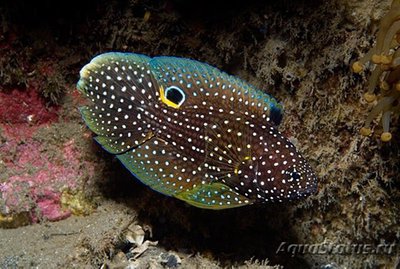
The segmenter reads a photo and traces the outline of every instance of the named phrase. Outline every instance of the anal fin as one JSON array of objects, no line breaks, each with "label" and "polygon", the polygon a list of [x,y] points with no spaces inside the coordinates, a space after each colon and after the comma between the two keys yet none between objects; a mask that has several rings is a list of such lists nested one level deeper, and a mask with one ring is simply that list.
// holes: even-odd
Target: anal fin
[{"label": "anal fin", "polygon": [[117,157],[131,173],[137,177],[142,182],[154,190],[169,196],[175,196],[179,193],[189,191],[195,187],[202,184],[202,176],[201,171],[197,171],[198,167],[195,161],[191,160],[192,156],[186,156],[176,151],[176,148],[166,141],[156,137],[153,137],[137,147],[117,156]]},{"label": "anal fin", "polygon": [[192,205],[200,208],[217,210],[222,209],[233,208],[242,206],[253,203],[253,201],[239,194],[232,189],[228,186],[222,183],[216,182],[200,185],[194,188],[190,191],[183,192],[176,195],[176,197],[187,202]]}]

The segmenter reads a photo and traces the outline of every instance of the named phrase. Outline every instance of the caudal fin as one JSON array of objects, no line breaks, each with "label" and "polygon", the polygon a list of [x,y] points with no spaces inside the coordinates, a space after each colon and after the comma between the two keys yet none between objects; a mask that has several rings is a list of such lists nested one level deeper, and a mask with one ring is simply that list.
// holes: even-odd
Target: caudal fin
[{"label": "caudal fin", "polygon": [[80,79],[76,87],[92,101],[91,105],[79,108],[85,122],[92,131],[97,134],[96,141],[100,143],[108,152],[115,154],[120,154],[128,150],[141,144],[152,136],[152,127],[146,116],[148,110],[152,109],[154,103],[157,99],[156,93],[157,83],[150,70],[149,63],[150,58],[143,55],[128,53],[105,53],[96,57],[80,71]]}]

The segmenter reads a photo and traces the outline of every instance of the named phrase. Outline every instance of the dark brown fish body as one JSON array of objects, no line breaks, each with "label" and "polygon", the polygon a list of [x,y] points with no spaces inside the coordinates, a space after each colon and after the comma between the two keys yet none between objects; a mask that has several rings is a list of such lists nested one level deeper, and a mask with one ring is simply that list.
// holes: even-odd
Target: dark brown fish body
[{"label": "dark brown fish body", "polygon": [[116,155],[127,168],[143,182],[159,192],[176,197],[198,207],[217,209],[233,207],[259,202],[287,200],[306,196],[316,191],[316,178],[310,167],[288,139],[282,136],[276,128],[281,119],[281,107],[273,98],[238,79],[205,64],[185,59],[169,57],[150,58],[135,54],[110,53],[97,57],[81,71],[81,79],[77,86],[93,101],[94,106],[82,108],[81,111],[87,124],[97,135],[96,140],[107,150]]}]

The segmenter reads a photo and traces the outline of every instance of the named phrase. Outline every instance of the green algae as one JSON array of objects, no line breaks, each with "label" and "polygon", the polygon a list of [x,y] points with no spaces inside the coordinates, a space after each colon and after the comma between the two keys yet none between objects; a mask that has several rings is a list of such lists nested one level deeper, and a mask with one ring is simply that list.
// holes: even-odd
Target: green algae
[{"label": "green algae", "polygon": [[0,89],[7,86],[26,86],[28,83],[28,79],[23,64],[20,53],[16,51],[7,49],[0,49],[0,52],[2,56],[0,59],[0,81],[2,81],[2,86]]},{"label": "green algae", "polygon": [[95,208],[95,204],[93,200],[93,197],[89,198],[83,191],[76,191],[69,189],[65,189],[62,193],[61,197],[60,202],[63,208],[66,209],[70,210],[74,215],[81,216],[90,215],[88,214],[94,213],[93,212]]},{"label": "green algae", "polygon": [[0,228],[15,228],[28,225],[32,222],[30,221],[31,217],[29,212],[28,212],[22,212],[8,215],[4,215],[0,213]]}]

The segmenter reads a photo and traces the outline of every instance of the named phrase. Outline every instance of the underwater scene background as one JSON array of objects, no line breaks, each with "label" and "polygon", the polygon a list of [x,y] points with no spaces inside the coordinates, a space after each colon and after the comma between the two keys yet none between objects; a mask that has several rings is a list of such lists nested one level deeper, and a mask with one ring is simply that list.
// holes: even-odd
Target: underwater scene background
[{"label": "underwater scene background", "polygon": [[[400,203],[399,93],[397,55],[400,6],[398,1],[385,0],[273,1],[198,1],[162,0],[86,1],[77,5],[68,1],[6,1],[0,4],[0,268],[37,267],[50,268],[180,268],[395,268],[399,265]],[[305,198],[281,203],[267,203],[222,210],[201,209],[153,191],[138,180],[115,158],[94,141],[92,132],[86,127],[78,108],[90,104],[77,88],[79,72],[96,55],[113,51],[138,53],[150,56],[175,56],[193,59],[212,65],[251,84],[277,99],[283,106],[283,119],[278,129],[302,154],[314,171],[318,181],[318,192]]]}]

